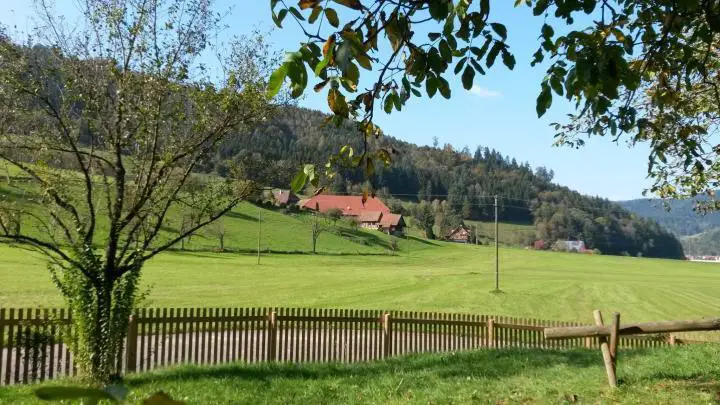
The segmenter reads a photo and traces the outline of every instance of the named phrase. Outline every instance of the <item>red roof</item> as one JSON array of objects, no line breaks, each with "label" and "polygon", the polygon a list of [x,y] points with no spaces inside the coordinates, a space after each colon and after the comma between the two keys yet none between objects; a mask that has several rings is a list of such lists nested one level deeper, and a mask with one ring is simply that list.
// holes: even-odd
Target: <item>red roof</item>
[{"label": "red roof", "polygon": [[392,215],[390,214],[384,214],[379,211],[365,211],[360,213],[357,218],[358,222],[363,222],[376,223],[381,221],[381,216],[384,220],[385,215]]},{"label": "red roof", "polygon": [[382,215],[382,217],[380,221],[380,225],[384,228],[390,228],[391,226],[395,226],[397,227],[400,223],[402,219],[402,215],[398,214],[387,213]]},{"label": "red roof", "polygon": [[326,212],[331,209],[341,209],[344,216],[357,216],[366,211],[374,211],[384,213],[390,213],[390,209],[377,197],[369,198],[363,205],[362,196],[351,196],[325,195],[321,194],[310,198],[303,203],[302,208],[314,210],[319,209],[320,212]]}]

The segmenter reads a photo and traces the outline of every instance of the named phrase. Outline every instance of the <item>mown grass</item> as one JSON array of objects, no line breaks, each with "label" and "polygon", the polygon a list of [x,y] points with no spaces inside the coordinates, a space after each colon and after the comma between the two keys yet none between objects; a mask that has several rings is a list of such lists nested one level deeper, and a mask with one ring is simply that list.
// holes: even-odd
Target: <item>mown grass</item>
[{"label": "mown grass", "polygon": [[[581,403],[674,404],[717,404],[720,393],[720,348],[714,344],[650,350],[628,350],[620,352],[618,372],[621,386],[615,391],[608,387],[599,351],[577,350],[568,351],[512,350],[484,351],[436,355],[414,355],[373,363],[349,365],[345,364],[294,365],[290,364],[232,365],[209,367],[188,366],[127,377],[126,384],[131,390],[131,401],[136,401],[160,389],[190,404],[391,404],[412,403],[435,404],[548,404]],[[0,387],[0,403],[25,404],[37,403],[32,394],[33,386]],[[68,385],[67,381],[49,383]]]},{"label": "mown grass", "polygon": [[[666,260],[556,253],[509,248],[500,250],[500,294],[492,294],[495,280],[493,248],[432,242],[428,248],[394,256],[348,256],[272,254],[263,256],[258,266],[255,256],[229,253],[219,254],[207,252],[162,254],[147,263],[142,280],[143,288],[152,287],[145,306],[295,306],[306,307],[415,310],[478,313],[590,322],[592,309],[622,312],[622,322],[693,318],[718,315],[720,304],[720,265]],[[22,249],[0,245],[0,307],[62,306],[62,299],[51,282],[42,257]]]}]

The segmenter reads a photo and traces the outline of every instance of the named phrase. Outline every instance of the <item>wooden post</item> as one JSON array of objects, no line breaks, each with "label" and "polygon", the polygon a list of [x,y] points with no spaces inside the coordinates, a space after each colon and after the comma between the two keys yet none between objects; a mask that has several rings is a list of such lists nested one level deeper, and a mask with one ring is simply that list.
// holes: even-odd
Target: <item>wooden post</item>
[{"label": "wooden post", "polygon": [[585,340],[585,348],[592,348],[592,338],[590,337],[586,337]]},{"label": "wooden post", "polygon": [[268,343],[267,348],[268,352],[267,355],[268,361],[277,361],[277,350],[276,346],[277,340],[277,317],[275,311],[271,311],[268,316]]},{"label": "wooden post", "polygon": [[487,321],[488,335],[488,347],[493,348],[495,347],[495,334],[494,321],[492,318]]},{"label": "wooden post", "polygon": [[619,343],[619,336],[620,314],[616,312],[613,316],[613,321],[611,329],[611,333],[610,337],[609,348],[612,360],[613,371],[616,377],[617,375],[617,354]]},{"label": "wooden post", "polygon": [[[617,381],[611,353],[610,350],[607,337],[603,336],[600,336],[599,339],[600,346],[608,378],[609,385],[614,388],[617,386]],[[604,326],[602,315],[600,310],[594,310],[593,315],[594,319],[597,326]]]},{"label": "wooden post", "polygon": [[669,343],[671,346],[675,346],[677,344],[676,337],[675,335],[671,333],[669,336]]},{"label": "wooden post", "polygon": [[126,366],[125,364],[126,373],[137,372],[137,352],[138,330],[138,324],[136,316],[132,314],[129,319],[128,331],[126,343]]},{"label": "wooden post", "polygon": [[388,358],[392,352],[391,350],[392,336],[392,329],[390,315],[389,313],[384,313],[382,316],[383,338],[383,358]]}]

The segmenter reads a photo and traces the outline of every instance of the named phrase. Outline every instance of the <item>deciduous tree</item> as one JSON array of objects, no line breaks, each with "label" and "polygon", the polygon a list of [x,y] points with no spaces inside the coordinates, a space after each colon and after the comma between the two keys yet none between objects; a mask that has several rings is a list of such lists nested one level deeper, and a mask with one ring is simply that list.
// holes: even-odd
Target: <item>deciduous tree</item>
[{"label": "deciduous tree", "polygon": [[[272,112],[263,73],[271,67],[266,45],[251,38],[228,45],[217,70],[208,70],[200,61],[211,49],[210,39],[218,26],[218,17],[207,0],[81,1],[82,23],[76,27],[67,27],[46,0],[38,1],[41,24],[25,43],[5,36],[0,41],[0,158],[27,176],[37,197],[27,204],[4,203],[0,212],[0,238],[23,243],[43,253],[48,258],[50,272],[73,314],[77,335],[76,358],[82,371],[95,382],[107,382],[114,372],[145,262],[229,211],[249,192],[248,183],[228,179],[208,181],[198,193],[188,193],[185,187],[197,165],[231,132],[254,127]],[[169,216],[192,210],[192,221],[174,236],[161,232]],[[21,228],[13,225],[21,214],[25,225]]]}]

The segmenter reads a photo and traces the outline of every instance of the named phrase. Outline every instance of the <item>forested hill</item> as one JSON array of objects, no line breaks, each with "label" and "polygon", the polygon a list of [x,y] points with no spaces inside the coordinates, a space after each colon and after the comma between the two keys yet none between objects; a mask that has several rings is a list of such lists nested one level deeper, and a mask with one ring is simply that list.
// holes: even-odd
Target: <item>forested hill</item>
[{"label": "forested hill", "polygon": [[664,202],[658,199],[635,199],[637,200],[621,201],[617,203],[640,216],[648,218],[656,221],[672,232],[679,236],[695,235],[720,226],[720,212],[704,214],[694,211],[695,204],[695,200],[673,200]]},{"label": "forested hill", "polygon": [[[466,147],[459,151],[450,145],[419,146],[385,136],[376,141],[378,145],[394,151],[392,166],[385,168],[378,162],[373,184],[381,196],[416,202],[407,212],[416,218],[422,217],[428,231],[433,228],[442,233],[466,219],[491,220],[493,195],[500,195],[500,217],[504,222],[535,223],[538,238],[549,242],[571,239],[584,240],[588,246],[609,254],[625,254],[655,257],[681,258],[683,254],[679,241],[655,222],[637,217],[618,205],[605,199],[589,197],[552,183],[553,172],[543,167],[531,168],[527,162],[519,162],[494,150],[480,146],[473,151]],[[324,164],[330,154],[335,153],[345,144],[352,144],[356,151],[361,151],[361,140],[352,124],[347,124],[340,128],[323,124],[326,115],[316,111],[287,106],[278,117],[253,133],[238,134],[221,145],[217,155],[206,163],[203,169],[224,175],[232,165],[237,165],[245,176],[266,185],[286,188],[302,163]],[[365,179],[361,170],[347,170],[334,179],[329,191],[337,193],[361,193]]]}]

